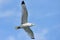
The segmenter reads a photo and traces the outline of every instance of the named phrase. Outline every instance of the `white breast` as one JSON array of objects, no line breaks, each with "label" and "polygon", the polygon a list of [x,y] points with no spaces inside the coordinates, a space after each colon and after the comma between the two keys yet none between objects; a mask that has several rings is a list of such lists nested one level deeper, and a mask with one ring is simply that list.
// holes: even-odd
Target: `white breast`
[{"label": "white breast", "polygon": [[24,27],[29,26],[31,26],[31,23],[26,23],[21,25]]}]

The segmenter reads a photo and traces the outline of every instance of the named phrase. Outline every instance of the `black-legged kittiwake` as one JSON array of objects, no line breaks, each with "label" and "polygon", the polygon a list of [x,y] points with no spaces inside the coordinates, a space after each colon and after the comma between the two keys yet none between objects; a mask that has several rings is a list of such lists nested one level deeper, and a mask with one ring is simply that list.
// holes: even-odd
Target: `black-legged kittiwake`
[{"label": "black-legged kittiwake", "polygon": [[28,23],[28,14],[25,3],[24,1],[21,2],[22,10],[22,14],[21,25],[15,28],[18,29],[23,28],[28,34],[32,40],[33,38],[34,40],[34,34],[32,30],[31,31],[30,27],[35,25],[31,23]]}]

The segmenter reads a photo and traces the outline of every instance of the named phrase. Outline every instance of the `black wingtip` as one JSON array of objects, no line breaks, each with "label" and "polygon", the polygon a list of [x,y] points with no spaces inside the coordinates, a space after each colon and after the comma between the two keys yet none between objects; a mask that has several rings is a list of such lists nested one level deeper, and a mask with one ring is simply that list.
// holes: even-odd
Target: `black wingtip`
[{"label": "black wingtip", "polygon": [[34,39],[36,38],[31,38]]},{"label": "black wingtip", "polygon": [[25,2],[23,0],[21,4],[25,4]]}]

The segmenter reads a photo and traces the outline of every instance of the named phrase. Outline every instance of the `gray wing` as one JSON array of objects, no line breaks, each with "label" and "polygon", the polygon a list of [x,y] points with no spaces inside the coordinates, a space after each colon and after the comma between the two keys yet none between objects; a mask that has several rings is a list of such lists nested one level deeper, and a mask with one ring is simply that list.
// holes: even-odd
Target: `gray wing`
[{"label": "gray wing", "polygon": [[24,29],[28,34],[31,38],[32,39],[34,39],[34,35],[32,31],[29,27],[25,27]]},{"label": "gray wing", "polygon": [[26,6],[24,1],[23,0],[21,4],[22,6],[22,17],[21,24],[27,23],[28,12],[27,11]]}]

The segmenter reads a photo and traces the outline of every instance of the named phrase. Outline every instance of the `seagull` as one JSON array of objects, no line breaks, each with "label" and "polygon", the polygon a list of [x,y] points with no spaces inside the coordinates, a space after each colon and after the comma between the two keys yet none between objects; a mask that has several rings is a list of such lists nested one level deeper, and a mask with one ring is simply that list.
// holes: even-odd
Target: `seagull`
[{"label": "seagull", "polygon": [[26,31],[24,32],[28,32],[27,33],[31,39],[36,39],[34,38],[34,34],[33,31],[29,28],[35,25],[31,23],[28,23],[28,14],[25,3],[24,1],[21,2],[22,10],[22,16],[21,21],[21,25],[16,27],[16,29],[21,29],[22,28]]}]

